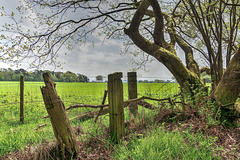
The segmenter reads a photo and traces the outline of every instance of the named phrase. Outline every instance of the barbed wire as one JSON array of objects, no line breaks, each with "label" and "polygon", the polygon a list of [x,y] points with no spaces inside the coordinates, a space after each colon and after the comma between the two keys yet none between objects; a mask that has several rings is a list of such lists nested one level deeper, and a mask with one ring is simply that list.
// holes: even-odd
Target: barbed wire
[{"label": "barbed wire", "polygon": [[[27,122],[34,121],[35,120],[39,120],[39,118],[36,118],[32,119],[24,120],[24,123],[23,123],[19,121],[20,122],[14,122],[10,124],[6,124],[0,126],[2,127],[15,125],[22,124],[23,124]],[[11,122],[10,120],[9,122]],[[19,119],[19,118],[18,117],[18,119]],[[5,123],[6,123],[6,122],[5,121]],[[0,124],[1,124],[1,123],[0,122]]]},{"label": "barbed wire", "polygon": [[[1,127],[7,126],[11,126],[15,124],[23,124],[27,122],[35,120],[44,119],[49,118],[45,116],[47,115],[42,116],[44,115],[27,115],[29,116],[24,116],[24,123],[20,122],[21,121],[17,122],[13,122],[11,121],[19,120],[20,118],[20,117],[7,120],[1,121],[0,120]],[[86,107],[87,111],[85,112],[82,113],[84,114],[93,112],[91,111],[87,108]],[[26,120],[25,118],[29,118],[30,117],[37,117],[39,118],[30,119]],[[69,114],[72,112],[69,112],[68,115],[72,115],[73,116],[78,114]],[[7,122],[11,122],[11,124],[7,124]],[[2,125],[3,124],[5,125]]]},{"label": "barbed wire", "polygon": [[[15,102],[3,104],[0,105],[1,109],[6,109],[11,105],[18,105],[19,103],[19,106],[21,102],[19,101],[17,102]],[[43,101],[25,101],[24,104],[31,103],[43,103]]]},{"label": "barbed wire", "polygon": [[[3,121],[0,121],[0,123],[11,122],[9,121],[19,120],[21,118],[19,117],[17,118],[15,118]],[[32,117],[35,116],[40,117],[44,117],[41,115],[42,116],[38,115],[27,115],[29,116],[24,116],[24,118]]]},{"label": "barbed wire", "polygon": [[[2,107],[1,109],[2,109],[6,108],[10,105],[20,104],[22,102],[18,101],[16,102],[7,103],[3,104],[0,104],[0,107]],[[44,103],[44,101],[42,100],[40,101],[24,101],[24,104],[29,103]],[[67,101],[63,100],[62,102],[66,103],[70,103],[75,104],[80,102],[72,101]],[[6,107],[3,106],[8,106]]]},{"label": "barbed wire", "polygon": [[[20,118],[19,116],[18,118],[8,119],[9,120],[0,121],[0,125],[2,123],[10,122],[15,120],[19,120]],[[46,115],[27,115],[29,116],[24,116],[24,118],[33,117],[33,116],[40,117],[44,118]],[[27,101],[23,103],[37,103],[41,102],[39,103],[44,103],[43,99],[42,101]],[[79,102],[69,101],[63,101],[61,102],[66,103],[79,104]],[[16,104],[20,104],[20,102],[13,102],[15,103],[10,103],[2,105],[0,105],[1,106]],[[92,112],[86,107],[84,108],[88,111],[84,112],[85,113]],[[57,102],[59,102],[62,100],[57,100]]]}]

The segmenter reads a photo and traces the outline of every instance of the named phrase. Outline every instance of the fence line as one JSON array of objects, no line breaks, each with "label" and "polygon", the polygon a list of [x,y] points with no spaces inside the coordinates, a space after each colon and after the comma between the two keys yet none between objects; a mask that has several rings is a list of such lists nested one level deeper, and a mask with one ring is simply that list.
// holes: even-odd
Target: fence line
[{"label": "fence line", "polygon": [[[20,119],[18,118],[14,118],[12,119],[1,121],[0,120],[0,124],[2,124],[8,122],[14,121]],[[45,115],[26,115],[28,116],[24,116],[24,118],[27,118],[35,116],[38,117],[47,118],[47,116]],[[44,103],[44,101],[25,101],[27,102],[23,102],[26,103]],[[15,102],[13,103],[3,104],[6,105],[18,104],[21,102]],[[62,101],[65,102],[71,103],[75,104],[79,102],[67,101]],[[73,108],[68,108],[70,107],[66,108],[66,111],[71,109]],[[5,124],[7,125],[3,125],[3,126],[12,125],[10,124]],[[92,112],[88,110],[89,111],[84,113],[87,113]],[[89,108],[85,106],[84,108]],[[2,105],[0,105],[0,106],[4,106]],[[15,123],[18,124],[18,122]],[[3,109],[5,108],[0,108]]]},{"label": "fence line", "polygon": [[[1,107],[3,107],[4,110],[5,107],[2,106],[6,106],[16,104],[20,104],[20,102],[11,102],[13,103],[0,104],[0,108]],[[43,99],[42,101],[24,101],[24,103],[44,103]],[[62,101],[65,102],[72,103],[75,104],[80,102],[72,101]],[[1,109],[2,109],[2,108],[1,108]]]},{"label": "fence line", "polygon": [[[8,126],[10,126],[20,124],[24,124],[21,122],[14,122],[16,123],[9,124],[1,125],[1,127]],[[29,122],[35,120],[39,120],[39,118],[34,118],[36,119],[28,119],[23,122]],[[17,119],[19,119],[18,117]]]},{"label": "fence line", "polygon": [[[19,103],[19,101],[0,105],[1,109],[5,109],[10,105],[20,104],[26,104],[41,103],[41,105],[45,104],[46,109],[45,112],[40,111],[41,114],[45,114],[46,110],[50,116],[51,114],[56,115],[53,109],[60,109],[64,111],[64,115],[67,113],[65,112],[74,108],[85,107],[84,114],[80,113],[84,110],[79,110],[73,114],[70,118],[66,118],[68,126],[72,131],[71,123],[69,122],[77,118],[80,120],[86,119],[95,118],[94,122],[96,123],[98,117],[105,114],[109,113],[109,117],[110,121],[109,123],[110,129],[110,135],[112,140],[117,143],[119,142],[119,139],[125,135],[125,126],[124,119],[125,121],[124,112],[124,107],[129,107],[129,110],[134,103],[137,108],[139,104],[145,108],[152,109],[156,109],[159,108],[143,100],[151,100],[161,102],[157,104],[162,105],[162,101],[167,101],[170,105],[174,105],[176,103],[170,97],[161,99],[155,98],[148,96],[144,96],[137,98],[138,94],[128,98],[128,100],[124,101],[123,86],[122,79],[122,74],[117,74],[110,74],[113,75],[112,82],[110,77],[108,80],[108,98],[109,104],[104,104],[104,100],[101,105],[88,105],[84,104],[72,105],[65,109],[63,109],[63,103],[75,104],[80,102],[73,101],[77,99],[72,99],[64,101],[60,101],[59,97],[55,95],[56,100],[52,101],[52,98],[48,95],[42,90],[42,97],[46,98],[47,96],[47,101],[44,102],[42,98],[41,101],[25,101],[21,98]],[[1,126],[7,126],[5,130],[10,129],[7,133],[18,132],[11,129],[14,127],[7,127],[15,125],[22,124],[24,118],[24,123],[29,122],[35,124],[35,123],[29,121],[37,121],[39,125],[31,129],[32,125],[26,128],[22,127],[24,132],[26,130],[35,131],[45,126],[50,124],[48,120],[38,120],[47,118],[47,116],[38,114],[34,115],[29,115],[23,116],[23,109],[20,113],[20,123],[15,120],[19,120],[19,117],[1,121],[0,122]],[[160,88],[154,89],[152,94],[156,94],[162,90],[167,84],[163,84]],[[50,121],[54,128],[58,124],[64,124],[57,122],[60,118],[55,117],[55,121]],[[137,92],[136,88],[133,89],[131,85],[128,85],[128,91],[133,90]],[[35,108],[31,108],[32,114],[38,113]],[[101,109],[99,110],[90,111],[89,108]],[[72,116],[81,111],[76,118]],[[62,102],[60,107],[56,107],[61,103],[56,104],[56,102]],[[55,86],[51,83],[54,89],[54,93],[56,93]],[[31,100],[38,96],[31,96]],[[171,88],[165,89],[165,91],[173,88],[175,87],[169,87]],[[25,96],[24,95],[21,90],[21,96]],[[9,117],[7,114],[5,118],[6,119]],[[134,81],[137,81],[136,76],[135,78]],[[65,94],[69,92],[61,92]],[[28,105],[25,105],[26,109],[30,109],[26,107]],[[45,124],[39,124],[39,122],[43,123]],[[24,106],[20,106],[21,109]],[[45,88],[44,86],[40,89]],[[54,135],[58,138],[59,136]],[[64,97],[60,99],[65,99]],[[68,117],[67,115],[63,117]],[[106,95],[103,96],[106,98]],[[131,116],[132,114],[130,109]],[[52,120],[52,117],[49,119]],[[137,84],[136,82],[133,83]],[[76,94],[78,93],[74,92]],[[68,96],[65,97],[68,98]],[[70,115],[70,113],[67,114]]]},{"label": "fence line", "polygon": [[[108,104],[102,105],[98,105],[82,104],[75,104],[77,105],[68,106],[70,107],[66,108],[66,111],[77,108],[95,108],[95,109],[104,107],[108,107],[110,105]],[[169,98],[158,99],[149,97],[142,96],[144,97],[142,97],[130,100],[124,101],[124,103],[133,103],[137,101],[144,100],[142,99],[147,99],[157,101],[169,100]],[[40,115],[30,115],[26,116],[23,116],[26,118],[35,116],[37,117],[48,118],[48,116]],[[20,119],[18,118],[14,118],[12,119],[1,121],[0,120],[0,124],[2,123],[9,122]],[[89,111],[84,113],[89,113],[92,111],[87,110]],[[72,103],[76,103],[74,102],[68,101],[68,102]],[[43,101],[35,101],[38,102],[42,102],[43,104]],[[29,103],[28,101],[27,103]]]},{"label": "fence line", "polygon": [[[66,111],[76,108],[93,108],[97,109],[98,108],[106,107],[110,106],[108,104],[102,105],[98,105],[82,104],[75,104],[79,102],[67,101],[62,101],[65,102],[72,103],[76,105],[68,106],[70,107],[66,108]],[[158,101],[169,100],[169,96],[168,98],[164,98],[160,99],[154,98],[143,96],[142,97],[124,101],[124,103],[130,103],[146,99],[151,100]],[[33,116],[37,116],[40,117],[45,118],[48,116],[40,115],[29,115],[27,116],[23,116],[26,118]],[[27,102],[23,102],[26,103],[45,103],[42,101],[25,101]],[[20,118],[13,118],[13,119],[2,121],[0,121],[0,123],[8,122],[19,119]],[[11,103],[5,104],[3,105],[19,104],[19,102],[14,102],[16,103]],[[87,110],[89,111],[87,113],[92,111]]]},{"label": "fence line", "polygon": [[[163,83],[156,91],[155,88],[151,94],[153,95],[156,94],[161,91],[161,89],[166,91],[167,90],[173,89],[175,87],[166,88],[168,89],[163,89],[163,88],[168,85],[165,82],[165,84]],[[21,101],[19,101],[15,102],[3,104],[0,104],[0,108],[2,111],[2,109],[4,110],[10,106],[10,105],[14,105],[21,104]],[[42,99],[43,98],[39,98],[39,101],[24,101],[25,104],[38,103],[44,103]],[[1,121],[0,122],[2,124],[8,122],[14,121],[15,120],[20,118],[15,118],[13,119]],[[63,100],[64,103],[68,103],[75,104],[80,102],[65,100],[67,101]],[[25,116],[23,117],[27,118],[34,116],[39,117],[43,117],[46,115],[32,115],[28,116]],[[14,97],[17,101],[18,100],[19,96],[14,96],[17,94],[12,94],[15,95],[10,97]],[[87,97],[91,97],[95,95],[81,95],[81,97],[85,96]],[[63,92],[61,93],[65,95],[67,93],[72,93],[70,92]],[[28,95],[32,94],[30,93],[32,92],[27,92]],[[89,111],[84,113],[87,113],[91,112],[91,111],[87,109]],[[17,93],[18,94],[20,93],[18,92],[22,92],[18,90]],[[31,98],[33,98],[35,97],[31,95]],[[156,78],[161,78],[159,77],[153,77]],[[6,92],[9,93],[9,90]],[[83,108],[87,108],[86,106]],[[146,93],[147,92],[143,93],[146,94]],[[20,85],[15,85],[18,86]],[[4,98],[6,97],[5,95]],[[153,78],[152,76],[151,78]],[[1,87],[3,87],[2,85]],[[64,97],[63,99],[65,99]],[[61,94],[60,95],[61,97]]]},{"label": "fence line", "polygon": [[[15,118],[8,120],[4,121],[0,121],[0,123],[10,122],[11,121],[18,120],[20,118]],[[39,117],[43,117],[44,116],[36,115],[27,115],[29,116],[24,116],[24,118],[32,117],[35,116]]]},{"label": "fence line", "polygon": [[[45,115],[27,115],[29,116],[24,116],[24,118],[35,117],[40,117],[40,120],[41,119],[45,119],[48,118],[48,114],[47,116]],[[7,122],[11,122],[17,120],[19,120],[19,118],[15,118],[11,119],[2,121],[0,121],[0,124],[3,124]],[[6,125],[1,125],[2,127],[5,126],[10,126],[13,124],[4,124]],[[38,120],[39,118],[35,118],[36,119],[28,119],[27,121],[28,121],[34,120]],[[20,124],[23,122],[15,122],[15,124]],[[88,112],[83,112],[86,113],[90,113],[92,112],[88,110]],[[73,114],[71,115],[75,115],[77,114]],[[26,120],[23,121],[26,122],[26,121]]]}]

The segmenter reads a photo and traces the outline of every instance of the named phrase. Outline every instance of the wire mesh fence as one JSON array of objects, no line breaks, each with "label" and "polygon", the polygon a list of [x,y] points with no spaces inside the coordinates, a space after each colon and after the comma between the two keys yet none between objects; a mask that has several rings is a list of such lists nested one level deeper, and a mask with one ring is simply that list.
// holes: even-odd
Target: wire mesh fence
[{"label": "wire mesh fence", "polygon": [[[76,104],[88,104],[97,105],[101,104],[102,99],[104,92],[107,88],[107,83],[72,83],[58,82],[56,86],[57,91],[60,97],[64,103],[66,107]],[[20,102],[20,82],[0,82],[0,124],[6,124],[11,121],[17,123],[19,119],[20,109],[19,110]],[[25,120],[29,120],[32,117],[36,118],[37,117],[41,118],[47,115],[46,109],[45,109],[40,89],[40,86],[44,86],[44,82],[25,82],[24,93],[24,116]],[[178,83],[138,83],[138,97],[145,96],[156,98],[164,98],[173,95],[177,94],[179,92]],[[73,111],[68,111],[69,116],[74,115],[74,116],[85,112],[89,112],[94,109],[81,108]],[[128,100],[128,94],[127,83],[123,83],[124,89],[124,100]]]}]

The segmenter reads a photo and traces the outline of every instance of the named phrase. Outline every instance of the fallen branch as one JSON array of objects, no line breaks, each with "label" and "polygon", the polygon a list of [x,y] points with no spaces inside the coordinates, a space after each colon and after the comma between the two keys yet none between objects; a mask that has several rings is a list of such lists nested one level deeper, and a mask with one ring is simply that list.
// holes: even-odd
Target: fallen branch
[{"label": "fallen branch", "polygon": [[66,111],[74,108],[97,108],[108,107],[109,105],[108,104],[104,105],[96,105],[82,104],[76,104],[78,105],[73,105],[67,108]]},{"label": "fallen branch", "polygon": [[[92,108],[99,108],[106,107],[110,106],[108,104],[102,105],[97,105],[81,104],[76,104],[78,105],[73,105],[67,108],[66,110],[69,110],[75,108],[82,108],[84,107],[89,108],[87,107]],[[144,96],[140,98],[137,98],[129,100],[124,101],[124,103],[129,103],[139,101],[145,99],[157,101],[160,101],[169,100],[169,98],[158,99],[149,97],[144,97]]]},{"label": "fallen branch", "polygon": [[152,110],[156,109],[158,108],[149,103],[145,101],[141,100],[142,101],[138,101],[138,105],[139,105],[145,108]]},{"label": "fallen branch", "polygon": [[[102,105],[104,105],[107,95],[108,91],[106,90],[105,89],[104,96],[102,101]],[[100,114],[103,110],[103,108],[102,106],[98,113],[94,121],[96,123],[97,120]]]},{"label": "fallen branch", "polygon": [[100,115],[98,116],[104,115],[108,113],[109,113],[109,108],[106,107],[102,109],[101,112],[97,111],[89,112],[79,116],[71,118],[70,120],[77,119],[81,121],[86,121],[86,120],[94,118],[95,115]]},{"label": "fallen branch", "polygon": [[[103,108],[102,110],[90,112],[86,113],[76,117],[71,118],[70,121],[76,119],[81,120],[79,121],[84,121],[94,118],[95,115],[101,116],[102,115],[108,114],[109,112],[109,108],[107,107]],[[153,110],[158,108],[149,103],[145,101],[142,100],[138,102],[138,106],[139,105],[145,108]],[[41,127],[38,127],[34,130],[37,130],[37,128],[43,127],[47,125],[42,124],[44,125],[38,125]],[[128,107],[129,105],[129,103],[125,103],[124,107]],[[47,119],[47,116],[46,117]]]},{"label": "fallen branch", "polygon": [[[80,108],[101,108],[108,107],[108,104],[104,105],[95,105],[81,104],[76,104],[78,105],[73,105],[67,108],[66,107],[66,111],[71,110],[69,109]],[[49,115],[45,116],[42,118],[49,118]]]},{"label": "fallen branch", "polygon": [[169,96],[168,98],[168,102],[169,100],[170,105],[175,105],[175,104]]},{"label": "fallen branch", "polygon": [[164,98],[160,99],[148,97],[142,96],[144,97],[132,99],[130,100],[124,101],[124,103],[129,103],[137,101],[146,99],[150,100],[159,101],[169,100],[169,98]]},{"label": "fallen branch", "polygon": [[[66,111],[74,108],[102,108],[110,106],[108,105],[110,104],[101,105],[97,105],[81,104],[76,104],[78,105],[73,105],[67,108]],[[148,97],[143,96],[143,97],[133,99],[124,101],[124,103],[130,104],[129,103],[138,101],[146,99],[150,100],[159,101],[163,101],[168,100],[169,102],[169,96],[168,98],[164,98],[160,99]],[[48,118],[50,116],[44,116],[46,117],[42,117],[44,118]]]},{"label": "fallen branch", "polygon": [[[109,113],[109,109],[108,107],[104,107],[106,108],[102,108],[104,109],[100,111],[102,112],[97,111],[89,112],[84,114],[70,119],[70,120],[77,119],[81,121],[83,121],[94,118],[94,116],[99,114],[99,116],[104,115]],[[143,101],[139,101],[138,104],[139,105],[140,105],[145,108],[153,110],[153,109],[157,109],[157,107],[155,107],[147,102]],[[126,102],[124,106],[124,107],[128,107],[129,106],[129,102],[128,105]]]}]

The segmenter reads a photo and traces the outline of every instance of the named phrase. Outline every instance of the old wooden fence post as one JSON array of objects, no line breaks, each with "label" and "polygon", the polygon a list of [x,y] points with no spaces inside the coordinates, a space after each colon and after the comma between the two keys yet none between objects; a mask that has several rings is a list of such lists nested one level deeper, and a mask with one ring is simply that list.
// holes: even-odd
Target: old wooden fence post
[{"label": "old wooden fence post", "polygon": [[[129,100],[132,99],[138,98],[136,97],[138,96],[137,93],[138,95],[137,90],[137,76],[136,72],[128,72],[128,96]],[[132,105],[131,103],[129,107],[130,113],[131,113],[135,115],[138,111],[138,107],[137,103],[132,103]]]},{"label": "old wooden fence post", "polygon": [[123,86],[121,78],[122,78],[122,73],[120,72],[116,72],[118,73],[115,73],[108,75],[108,95],[109,107],[110,125],[110,135],[113,141],[113,142],[118,143],[119,141],[125,134],[124,129],[125,131],[124,124],[124,110],[123,91]]},{"label": "old wooden fence post", "polygon": [[20,122],[23,123],[24,121],[24,76],[20,76]]},{"label": "old wooden fence post", "polygon": [[44,73],[43,76],[46,87],[41,87],[41,90],[46,109],[47,109],[54,133],[58,143],[58,146],[60,149],[61,154],[63,159],[70,159],[72,156],[73,158],[77,156],[79,151],[76,138],[70,123],[67,113],[66,113],[64,104],[59,97],[55,88],[56,85],[51,78],[49,73]]}]

